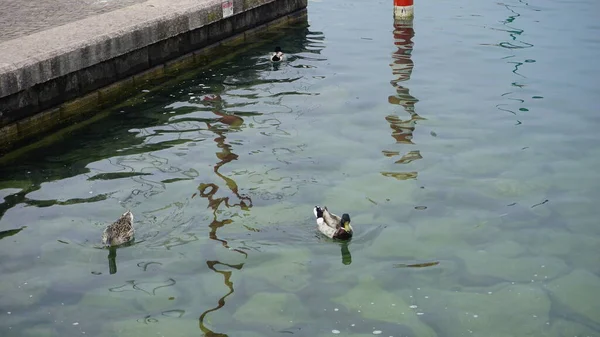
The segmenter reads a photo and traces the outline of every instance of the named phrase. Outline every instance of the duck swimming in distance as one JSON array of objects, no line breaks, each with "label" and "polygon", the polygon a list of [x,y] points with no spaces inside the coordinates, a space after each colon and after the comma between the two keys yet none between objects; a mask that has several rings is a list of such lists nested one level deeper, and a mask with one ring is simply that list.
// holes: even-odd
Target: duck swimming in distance
[{"label": "duck swimming in distance", "polygon": [[349,240],[353,234],[353,230],[350,224],[350,217],[346,212],[340,217],[328,211],[327,207],[315,206],[313,210],[315,215],[318,229],[321,233],[330,238],[342,240]]},{"label": "duck swimming in distance", "polygon": [[284,58],[284,54],[279,46],[278,45],[275,49],[275,51],[271,57],[270,60],[274,62],[279,62],[283,60]]},{"label": "duck swimming in distance", "polygon": [[127,211],[113,223],[105,228],[102,238],[102,244],[106,246],[118,246],[122,244],[126,243],[132,240],[134,236],[133,217],[132,211]]}]

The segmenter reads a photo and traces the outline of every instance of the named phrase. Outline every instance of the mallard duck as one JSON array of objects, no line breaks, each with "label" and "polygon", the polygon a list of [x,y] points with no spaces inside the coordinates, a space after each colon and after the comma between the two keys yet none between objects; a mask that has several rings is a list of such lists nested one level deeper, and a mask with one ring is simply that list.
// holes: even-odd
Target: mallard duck
[{"label": "mallard duck", "polygon": [[353,230],[350,224],[350,217],[346,212],[340,217],[328,211],[327,207],[314,206],[314,212],[318,228],[319,231],[328,237],[334,239],[347,240],[351,238],[353,234]]},{"label": "mallard duck", "polygon": [[117,246],[128,242],[133,239],[134,233],[133,220],[133,216],[132,212],[128,210],[112,224],[106,227],[103,233],[102,244],[108,246]]},{"label": "mallard duck", "polygon": [[284,59],[284,55],[280,47],[278,45],[275,49],[275,51],[271,57],[271,61],[275,62],[279,62],[283,60]]}]

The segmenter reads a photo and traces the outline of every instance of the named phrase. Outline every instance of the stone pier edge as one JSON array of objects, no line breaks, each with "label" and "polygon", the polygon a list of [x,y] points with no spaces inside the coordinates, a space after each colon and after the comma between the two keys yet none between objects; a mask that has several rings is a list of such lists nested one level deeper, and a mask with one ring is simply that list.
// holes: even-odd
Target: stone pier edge
[{"label": "stone pier edge", "polygon": [[[199,28],[195,32],[191,31],[183,34],[199,34],[198,30],[214,30],[216,24],[223,30],[230,31],[229,36],[221,35],[221,39],[194,50],[167,60],[162,63],[123,78],[118,78],[114,81],[64,101],[48,109],[44,109],[0,128],[0,161],[4,162],[22,153],[69,133],[74,128],[78,128],[104,117],[107,113],[102,113],[103,108],[119,103],[139,92],[138,88],[151,82],[157,82],[164,81],[188,70],[223,61],[236,56],[229,51],[227,57],[222,57],[221,52],[228,46],[239,44],[262,33],[275,30],[279,27],[299,22],[306,21],[306,6],[307,0],[292,0],[298,9],[293,12],[281,15],[281,11],[273,11],[272,6],[286,0],[275,0],[266,4],[270,6],[254,7],[249,10]],[[279,15],[271,20],[262,19],[260,24],[255,23],[258,12],[267,10],[271,7],[271,13]],[[249,22],[250,28],[243,30],[233,30],[233,24],[227,20],[244,20]],[[170,39],[181,39],[181,34]],[[170,43],[164,40],[157,43]],[[246,18],[239,17],[246,14]]]}]

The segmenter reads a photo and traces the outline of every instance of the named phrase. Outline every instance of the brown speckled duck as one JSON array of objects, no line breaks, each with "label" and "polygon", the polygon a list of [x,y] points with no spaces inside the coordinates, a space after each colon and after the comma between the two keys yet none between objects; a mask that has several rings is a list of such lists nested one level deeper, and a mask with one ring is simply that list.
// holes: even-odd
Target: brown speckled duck
[{"label": "brown speckled duck", "polygon": [[102,244],[108,246],[118,246],[132,240],[134,236],[133,217],[132,212],[128,210],[118,219],[104,230],[102,240]]},{"label": "brown speckled duck", "polygon": [[346,212],[340,217],[328,211],[327,207],[314,206],[314,209],[318,230],[329,238],[343,240],[349,240],[353,234],[353,230],[350,224],[350,217]]}]

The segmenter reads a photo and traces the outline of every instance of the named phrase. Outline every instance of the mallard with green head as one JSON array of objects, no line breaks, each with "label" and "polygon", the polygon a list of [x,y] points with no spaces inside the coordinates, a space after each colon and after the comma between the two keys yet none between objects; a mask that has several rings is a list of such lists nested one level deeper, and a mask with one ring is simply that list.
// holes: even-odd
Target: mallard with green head
[{"label": "mallard with green head", "polygon": [[328,211],[327,207],[314,206],[314,209],[318,230],[328,237],[333,239],[348,240],[353,236],[353,230],[350,224],[350,217],[346,212],[340,217]]},{"label": "mallard with green head", "polygon": [[118,219],[113,223],[105,228],[102,239],[102,244],[106,246],[118,246],[132,240],[134,236],[133,217],[132,212],[128,210]]}]

